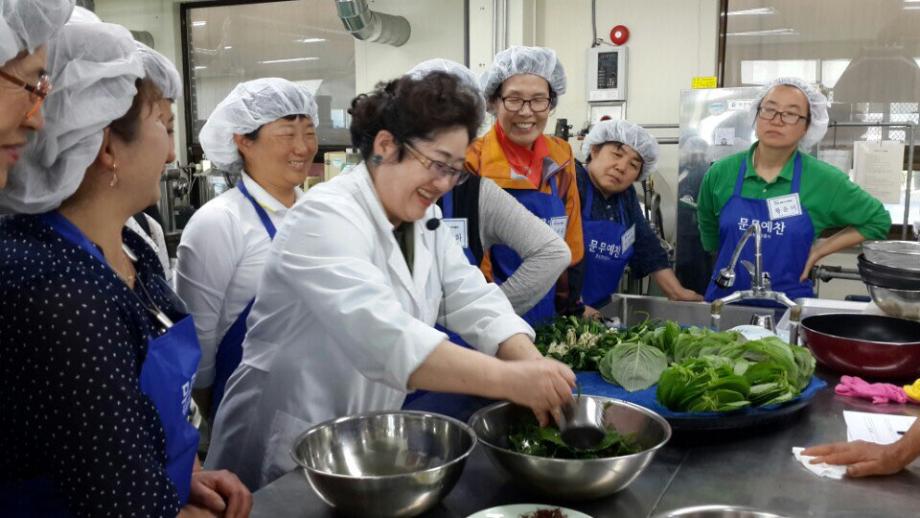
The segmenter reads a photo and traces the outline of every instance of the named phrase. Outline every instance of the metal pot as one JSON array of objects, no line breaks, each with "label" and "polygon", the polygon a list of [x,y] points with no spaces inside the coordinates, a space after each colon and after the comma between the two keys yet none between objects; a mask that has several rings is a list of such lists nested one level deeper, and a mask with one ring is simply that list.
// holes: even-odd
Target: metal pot
[{"label": "metal pot", "polygon": [[802,334],[806,344],[820,363],[840,373],[875,378],[914,379],[920,375],[920,322],[884,316],[863,314],[825,314],[806,317],[801,323]]}]

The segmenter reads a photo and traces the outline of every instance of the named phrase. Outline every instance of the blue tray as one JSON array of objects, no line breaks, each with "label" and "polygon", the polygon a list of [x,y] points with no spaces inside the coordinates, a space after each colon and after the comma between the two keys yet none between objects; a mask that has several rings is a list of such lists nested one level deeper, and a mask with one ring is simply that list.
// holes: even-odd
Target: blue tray
[{"label": "blue tray", "polygon": [[642,391],[630,392],[619,386],[608,383],[597,371],[577,371],[576,376],[583,394],[610,397],[634,403],[654,411],[666,419],[675,430],[731,430],[769,424],[774,421],[785,419],[805,408],[819,391],[828,385],[816,376],[811,377],[810,383],[798,397],[785,403],[753,408],[747,408],[728,413],[708,412],[693,413],[672,411],[659,404],[656,398],[657,384]]}]

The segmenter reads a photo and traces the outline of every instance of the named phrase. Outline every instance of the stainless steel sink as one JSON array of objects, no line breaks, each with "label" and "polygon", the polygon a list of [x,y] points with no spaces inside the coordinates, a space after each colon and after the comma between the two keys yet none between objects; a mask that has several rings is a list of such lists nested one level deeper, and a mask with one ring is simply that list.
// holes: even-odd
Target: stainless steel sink
[{"label": "stainless steel sink", "polygon": [[[671,301],[662,297],[618,294],[613,296],[609,304],[600,309],[603,316],[610,319],[618,319],[621,326],[633,326],[647,319],[656,320],[672,320],[686,326],[710,327],[710,304],[703,302],[683,302]],[[786,308],[776,309],[733,304],[723,307],[720,330],[730,329],[735,326],[750,323],[753,316],[760,314],[773,314],[776,322],[780,320]]]}]

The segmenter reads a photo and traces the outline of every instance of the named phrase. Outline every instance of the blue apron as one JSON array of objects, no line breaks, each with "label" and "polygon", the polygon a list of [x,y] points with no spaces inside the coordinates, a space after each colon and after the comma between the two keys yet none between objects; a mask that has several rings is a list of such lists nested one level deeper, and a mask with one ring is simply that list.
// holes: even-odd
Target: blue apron
[{"label": "blue apron", "polygon": [[[199,440],[199,433],[188,421],[191,391],[201,354],[200,348],[192,317],[187,315],[177,323],[171,326],[160,336],[149,338],[147,354],[142,364],[139,382],[141,392],[149,398],[156,408],[164,431],[166,447],[166,471],[178,494],[181,505],[185,505],[189,498],[191,478]],[[64,498],[52,480],[44,478],[32,480],[19,484],[16,509],[3,509],[13,516],[71,516]],[[54,210],[39,217],[63,238],[82,249],[100,262],[107,265],[104,255],[78,228]]]},{"label": "blue apron", "polygon": [[[591,215],[594,193],[594,187],[590,178],[587,178],[586,200],[582,209],[582,221],[585,255],[585,274],[582,298],[586,305],[597,308],[609,301],[611,295],[617,291],[623,272],[634,253],[635,224],[627,228],[625,224],[607,220],[592,220]],[[618,198],[620,222],[626,222],[626,216],[623,200]]]},{"label": "blue apron", "polygon": [[469,246],[469,236],[471,231],[478,232],[478,229],[469,229],[468,218],[455,218],[454,215],[453,191],[450,191],[441,198],[442,202],[442,222],[446,224],[463,249],[464,252],[471,265],[478,266],[474,255]]},{"label": "blue apron", "polygon": [[[762,249],[764,270],[770,273],[772,290],[784,293],[793,300],[800,297],[814,297],[812,281],[799,282],[799,278],[806,264],[814,239],[814,228],[807,211],[801,204],[798,196],[802,172],[802,161],[800,153],[796,152],[790,197],[794,197],[799,208],[797,212],[785,217],[771,218],[770,200],[744,198],[741,194],[747,163],[746,159],[741,163],[732,196],[723,208],[719,218],[720,238],[720,249],[713,275],[705,295],[705,300],[710,302],[736,291],[751,289],[751,279],[746,269],[740,263],[741,259],[754,263],[754,240],[750,239],[745,245],[736,268],[736,282],[731,289],[718,288],[713,279],[720,269],[729,265],[733,251],[749,225],[757,224],[761,226],[763,243]],[[774,201],[784,197],[775,197]]]},{"label": "blue apron", "polygon": [[[419,389],[407,395],[401,408],[414,410],[435,412],[460,419],[464,416],[469,406],[468,402],[478,399],[473,396],[469,396],[458,394],[434,392]],[[470,264],[476,266],[476,260],[469,247],[469,227],[467,218],[454,218],[453,190],[442,196],[442,221],[450,229],[453,236],[461,246]],[[447,334],[448,340],[453,343],[470,349],[474,349],[456,333],[436,323],[435,328]],[[472,230],[478,232],[477,228]]]},{"label": "blue apron", "polygon": [[[558,194],[557,179],[554,175],[549,181],[551,189],[551,194],[529,189],[509,189],[505,190],[532,213],[546,222],[564,239],[568,221],[565,204]],[[512,249],[505,245],[495,245],[490,248],[490,253],[493,275],[495,282],[500,284],[509,278],[523,262],[519,255]],[[544,297],[530,310],[522,316],[531,326],[536,326],[547,321],[555,316],[555,284]]]},{"label": "blue apron", "polygon": [[[246,321],[253,305],[255,299],[252,299],[238,316],[223,337],[218,346],[215,361],[215,376],[212,388],[211,419],[216,415],[217,409],[223,397],[228,379],[241,361],[242,355],[242,345],[247,331]],[[268,235],[272,241],[276,233],[276,229],[268,214],[256,201],[245,186],[241,178],[237,183],[236,187],[252,205]]]}]

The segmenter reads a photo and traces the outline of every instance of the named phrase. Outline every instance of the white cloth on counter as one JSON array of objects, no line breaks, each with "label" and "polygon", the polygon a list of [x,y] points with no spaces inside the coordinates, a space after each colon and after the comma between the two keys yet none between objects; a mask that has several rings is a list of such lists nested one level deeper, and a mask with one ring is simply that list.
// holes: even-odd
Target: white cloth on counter
[{"label": "white cloth on counter", "polygon": [[172,284],[173,274],[170,263],[167,246],[165,240],[165,235],[161,225],[153,218],[145,213],[141,213],[146,220],[150,233],[148,234],[133,217],[128,219],[125,226],[137,234],[155,251],[158,258],[164,271],[164,277],[167,282]]},{"label": "white cloth on counter", "polygon": [[800,447],[793,447],[792,452],[798,462],[808,470],[818,476],[839,480],[845,476],[847,471],[847,466],[841,465],[832,465],[824,463],[812,464],[810,461],[816,457],[802,455],[801,452],[806,448]]},{"label": "white cloth on counter", "polygon": [[[176,290],[193,316],[202,351],[202,356],[196,380],[196,388],[205,388],[213,385],[217,349],[223,337],[240,314],[254,297],[271,244],[271,240],[252,204],[236,187],[211,200],[195,212],[183,231],[177,253]],[[243,171],[241,178],[247,190],[265,210],[275,227],[279,228],[289,210]],[[303,196],[303,191],[297,187],[296,192],[298,199]]]},{"label": "white cloth on counter", "polygon": [[425,221],[441,214],[434,204],[422,219],[413,224],[414,260],[411,274],[364,163],[348,172],[313,188],[289,212],[271,248],[244,342],[242,363],[228,381],[227,392],[217,414],[206,464],[207,469],[229,469],[254,491],[296,467],[289,453],[296,436],[321,421],[364,412],[399,409],[405,399],[409,377],[447,336],[431,326],[442,321],[485,354],[495,355],[500,343],[518,333],[535,336],[529,325],[515,314],[509,302],[496,285],[487,283],[480,270],[470,264],[446,225],[427,231]]}]

